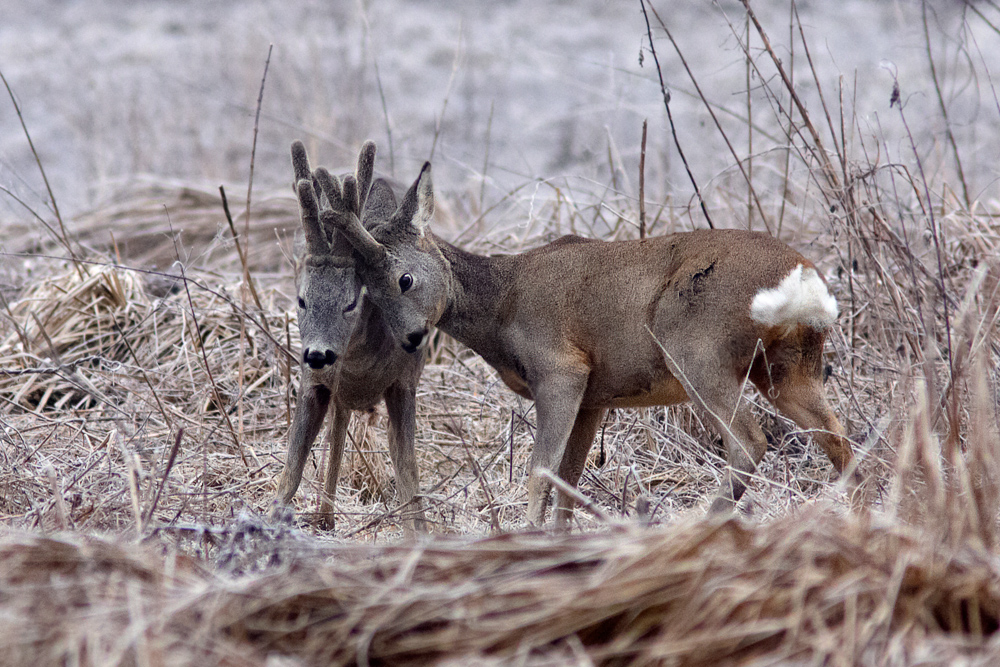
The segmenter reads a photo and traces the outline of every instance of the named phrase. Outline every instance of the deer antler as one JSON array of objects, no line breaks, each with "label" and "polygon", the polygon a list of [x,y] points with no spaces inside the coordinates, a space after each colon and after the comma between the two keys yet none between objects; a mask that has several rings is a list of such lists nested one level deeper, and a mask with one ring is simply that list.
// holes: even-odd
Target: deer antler
[{"label": "deer antler", "polygon": [[367,199],[372,182],[374,171],[374,163],[376,155],[376,147],[375,143],[369,140],[364,143],[359,152],[355,176],[357,184],[358,200],[358,207],[354,212],[361,217],[361,212]]},{"label": "deer antler", "polygon": [[314,172],[314,177],[327,198],[330,208],[324,208],[320,214],[321,223],[329,228],[338,230],[362,256],[367,263],[376,265],[385,259],[385,248],[374,239],[363,227],[358,216],[358,181],[352,176],[345,177],[342,188],[337,180],[325,169],[321,167]]},{"label": "deer antler", "polygon": [[311,173],[308,158],[304,144],[296,139],[291,146],[292,162],[295,178],[293,185],[293,189],[297,190],[299,182],[304,179],[311,180]]},{"label": "deer antler", "polygon": [[307,251],[312,255],[328,254],[331,248],[321,225],[319,207],[311,179],[304,178],[298,181],[296,189],[300,208],[300,215],[306,242]]},{"label": "deer antler", "polygon": [[367,264],[374,266],[380,265],[386,259],[386,249],[364,228],[356,214],[352,211],[344,210],[336,210],[332,209],[324,209],[321,213],[321,220],[324,225],[330,225],[336,228],[346,238]]}]

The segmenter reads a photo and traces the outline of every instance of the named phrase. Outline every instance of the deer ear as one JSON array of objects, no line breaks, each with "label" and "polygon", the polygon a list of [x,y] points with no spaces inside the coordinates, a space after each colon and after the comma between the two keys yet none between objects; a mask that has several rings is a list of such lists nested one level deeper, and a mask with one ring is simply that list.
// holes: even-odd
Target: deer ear
[{"label": "deer ear", "polygon": [[433,187],[431,175],[431,162],[425,162],[417,181],[418,203],[418,207],[416,219],[419,219],[419,223],[422,229],[430,222],[434,212],[434,202]]},{"label": "deer ear", "polygon": [[434,212],[434,201],[430,162],[425,162],[420,173],[405,195],[402,202],[392,218],[392,225],[397,228],[408,227],[419,234],[422,235]]},{"label": "deer ear", "polygon": [[361,221],[366,229],[370,229],[374,223],[385,222],[392,217],[397,208],[397,203],[391,186],[383,179],[379,178],[375,180],[370,189],[362,210]]}]

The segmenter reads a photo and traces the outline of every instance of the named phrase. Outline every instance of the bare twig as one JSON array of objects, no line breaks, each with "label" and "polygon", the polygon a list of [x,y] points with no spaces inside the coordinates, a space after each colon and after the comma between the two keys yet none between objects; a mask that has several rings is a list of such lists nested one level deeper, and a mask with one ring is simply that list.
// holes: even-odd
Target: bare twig
[{"label": "bare twig", "polygon": [[146,524],[148,525],[154,514],[158,504],[162,492],[166,485],[177,456],[183,436],[184,431],[183,427],[178,429],[174,444],[171,448],[163,475],[145,519]]},{"label": "bare twig", "polygon": [[665,83],[653,40],[652,31],[646,7],[645,0],[640,0],[641,7],[644,15],[647,29],[647,35],[656,68],[662,95],[674,143],[692,185],[709,228],[715,228],[707,209],[703,196],[689,165],[680,143],[670,107],[670,94]]},{"label": "bare twig", "polygon": [[765,50],[770,57],[782,80],[783,85],[788,92],[803,121],[805,127],[813,140],[816,155],[820,159],[824,175],[830,188],[836,192],[840,191],[841,187],[840,180],[827,154],[820,136],[811,120],[807,110],[796,91],[789,75],[781,60],[772,47],[766,32],[753,11],[748,0],[740,0],[764,45]]},{"label": "bare twig", "polygon": [[[200,327],[195,307],[185,275],[186,271],[180,259],[179,248],[176,252],[178,266],[181,273],[182,283],[187,299],[190,313],[194,323],[194,338],[202,359],[209,383],[219,411],[222,415],[233,440],[235,447],[239,453],[245,466],[250,468],[240,440],[232,423],[211,369],[204,342],[201,338]],[[207,473],[207,458],[206,460],[206,475]]]},{"label": "bare twig", "polygon": [[0,69],[0,78],[3,82],[14,107],[23,131],[42,177],[56,218],[58,222],[61,233],[63,243],[72,258],[76,261],[77,257],[71,247],[69,238],[53,192],[40,158],[32,140],[16,98],[6,78]]},{"label": "bare twig", "polygon": [[[249,271],[248,262],[246,254],[240,243],[239,238],[230,210],[224,186],[220,185],[219,190],[221,197],[225,217],[232,236],[243,271],[243,275],[252,297],[257,308],[262,311],[263,310],[254,281]],[[265,328],[269,328],[266,319],[262,319],[262,324]]]},{"label": "bare twig", "polygon": [[[747,185],[749,194],[753,201],[766,228],[771,231],[768,219],[758,198],[752,182],[752,174],[744,167],[743,162],[738,155],[716,114],[714,109],[703,92],[694,74],[690,68],[682,52],[665,23],[658,14],[655,8],[651,4],[650,8],[674,48],[698,95],[713,121],[731,154]],[[752,61],[747,44],[744,46],[749,65]],[[752,158],[752,143],[749,154]],[[752,126],[748,118],[748,129]],[[750,92],[748,87],[747,96]]]},{"label": "bare twig", "polygon": [[157,391],[153,386],[146,372],[138,358],[130,342],[118,322],[113,320],[113,324],[116,330],[119,334],[129,353],[138,368],[143,379],[150,390],[167,427],[173,429],[172,421],[161,401]]},{"label": "bare twig", "polygon": [[378,65],[377,57],[373,57],[373,63],[376,76],[376,80],[380,98],[387,137],[390,167],[389,174],[395,177],[394,150],[391,121]]},{"label": "bare twig", "polygon": [[488,116],[485,141],[485,151],[481,182],[479,202],[479,208],[481,212],[483,208],[485,200],[485,193],[489,163],[492,124],[493,120],[495,100],[491,100],[489,116]]},{"label": "bare twig", "polygon": [[458,44],[456,47],[451,70],[442,103],[441,110],[435,122],[435,130],[428,161],[432,161],[435,153],[437,143],[443,127],[443,122],[453,85],[459,66],[461,60],[463,44],[463,28],[460,23]]},{"label": "bare twig", "polygon": [[[923,189],[927,204],[927,213],[931,234],[935,249],[937,268],[937,285],[941,298],[946,335],[949,376],[949,380],[954,380],[954,358],[949,310],[949,295],[946,287],[940,233],[934,213],[934,208],[928,182],[914,138],[905,117],[902,101],[898,93],[898,81],[894,81],[894,96],[900,117],[905,129],[919,170]],[[930,334],[930,330],[925,333]]]},{"label": "bare twig", "polygon": [[578,490],[569,484],[557,475],[545,468],[541,468],[533,472],[547,480],[559,491],[573,498],[576,503],[591,514],[600,521],[604,523],[613,523],[613,518]]},{"label": "bare twig", "polygon": [[[255,162],[256,147],[259,130],[259,124],[266,79],[267,74],[273,49],[273,44],[270,44],[261,81],[256,107],[249,172],[246,205],[245,232],[248,246],[246,250],[249,255],[249,237],[251,210],[251,200]],[[248,280],[246,263],[244,263],[244,279]]]},{"label": "bare twig", "polygon": [[647,137],[647,126],[648,122],[645,118],[642,125],[641,148],[639,166],[639,238],[644,240],[646,233],[645,189],[645,178],[644,174],[645,170],[646,145]]},{"label": "bare twig", "polygon": [[944,98],[934,58],[929,30],[928,9],[928,4],[926,0],[922,0],[922,24],[929,70],[932,79],[937,101],[944,121],[945,135],[952,150],[957,172],[962,189],[963,201],[966,209],[971,208],[971,200],[967,183],[956,139],[952,130],[952,125]]}]

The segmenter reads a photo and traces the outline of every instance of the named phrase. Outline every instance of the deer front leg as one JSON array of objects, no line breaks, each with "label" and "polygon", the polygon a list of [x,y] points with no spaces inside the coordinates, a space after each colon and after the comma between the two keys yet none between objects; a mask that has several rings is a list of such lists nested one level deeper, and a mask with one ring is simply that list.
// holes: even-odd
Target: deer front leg
[{"label": "deer front leg", "polygon": [[533,391],[536,403],[537,427],[536,439],[529,465],[527,520],[532,526],[541,527],[544,523],[552,484],[538,472],[543,469],[553,472],[560,469],[568,440],[578,416],[581,401],[586,389],[587,373],[575,373],[545,378]]},{"label": "deer front leg", "polygon": [[415,387],[392,385],[384,395],[388,417],[388,440],[390,455],[393,462],[402,511],[405,518],[404,531],[408,535],[426,530],[423,508],[419,494],[419,480],[415,450]]},{"label": "deer front leg", "polygon": [[313,443],[321,427],[330,402],[331,391],[323,385],[311,385],[303,382],[304,389],[298,401],[289,434],[289,443],[285,467],[281,475],[275,500],[277,504],[288,505],[296,493],[301,480],[306,459]]},{"label": "deer front leg", "polygon": [[333,530],[335,523],[334,503],[342,459],[347,433],[352,411],[344,407],[337,405],[335,401],[331,406],[330,410],[332,418],[327,434],[327,441],[329,449],[329,457],[320,512],[320,523],[327,530]]},{"label": "deer front leg", "polygon": [[[576,487],[583,471],[588,453],[591,448],[597,431],[606,413],[606,408],[580,408],[573,429],[569,437],[559,470],[559,476],[571,486]],[[568,530],[575,503],[574,498],[560,491],[557,495],[558,499],[555,517],[557,529]]]}]

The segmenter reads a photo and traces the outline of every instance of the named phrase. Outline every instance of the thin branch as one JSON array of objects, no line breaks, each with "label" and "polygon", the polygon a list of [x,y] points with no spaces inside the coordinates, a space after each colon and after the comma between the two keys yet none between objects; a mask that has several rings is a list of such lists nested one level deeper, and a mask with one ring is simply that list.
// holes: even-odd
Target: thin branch
[{"label": "thin branch", "polygon": [[655,64],[666,111],[674,143],[698,199],[709,228],[714,229],[714,225],[699,187],[687,161],[678,137],[670,106],[670,94],[666,87],[658,57],[654,46],[651,26],[648,16],[645,0],[640,1],[645,20],[650,48]]},{"label": "thin branch", "polygon": [[[748,186],[749,194],[754,201],[759,214],[767,229],[771,232],[770,225],[752,183],[751,174],[744,168],[743,161],[738,156],[714,110],[704,94],[678,45],[664,22],[655,9],[651,6],[654,15],[674,48],[698,95],[705,107],[734,159],[736,164]],[[744,47],[748,61],[748,68],[752,63],[748,47]],[[748,116],[748,128],[751,127],[751,120]]]},{"label": "thin branch", "polygon": [[925,49],[936,96],[945,125],[945,135],[952,150],[962,190],[964,203],[967,210],[971,209],[971,201],[957,143],[952,129],[952,125],[949,117],[932,51],[929,27],[927,1],[922,0],[922,22],[925,41]]},{"label": "thin branch", "polygon": [[646,233],[645,189],[645,178],[644,176],[645,166],[648,120],[644,119],[642,127],[641,148],[639,166],[639,238],[644,240]]},{"label": "thin branch", "polygon": [[459,32],[459,38],[454,57],[451,71],[445,93],[440,113],[436,120],[435,129],[432,145],[428,161],[432,161],[436,148],[437,143],[442,129],[443,121],[455,78],[459,65],[462,53],[463,28],[460,23]]},{"label": "thin branch", "polygon": [[168,459],[164,473],[150,507],[146,515],[145,522],[147,525],[152,518],[157,506],[163,490],[166,485],[168,479],[175,462],[181,444],[184,428],[178,429],[175,441],[170,451]]},{"label": "thin branch", "polygon": [[0,80],[2,80],[14,107],[23,131],[42,177],[56,218],[58,222],[62,237],[62,241],[73,260],[78,259],[71,246],[69,238],[53,192],[39,155],[34,145],[22,114],[20,107],[12,90],[1,69],[0,72]]}]

